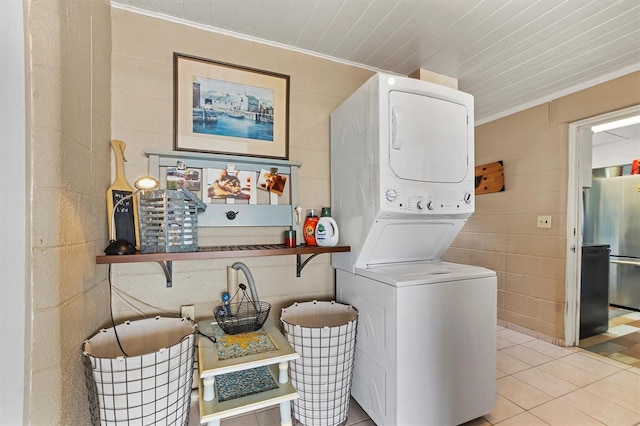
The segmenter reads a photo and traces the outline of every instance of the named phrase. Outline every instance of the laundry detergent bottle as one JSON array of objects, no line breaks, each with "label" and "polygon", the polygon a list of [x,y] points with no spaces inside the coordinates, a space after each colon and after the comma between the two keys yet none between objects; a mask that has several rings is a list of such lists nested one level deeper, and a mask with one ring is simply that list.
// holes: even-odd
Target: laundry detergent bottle
[{"label": "laundry detergent bottle", "polygon": [[321,216],[316,227],[316,241],[318,246],[335,246],[338,244],[339,236],[339,232],[337,224],[331,216],[331,209],[328,207],[323,207],[321,211]]},{"label": "laundry detergent bottle", "polygon": [[319,219],[317,215],[314,210],[308,210],[307,215],[303,227],[303,234],[305,242],[308,246],[317,246],[316,237],[316,229]]}]

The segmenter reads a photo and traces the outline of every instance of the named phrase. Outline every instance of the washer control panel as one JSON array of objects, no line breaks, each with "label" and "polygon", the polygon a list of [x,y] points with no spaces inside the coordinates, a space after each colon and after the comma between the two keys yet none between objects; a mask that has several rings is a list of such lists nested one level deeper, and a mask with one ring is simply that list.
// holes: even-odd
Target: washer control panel
[{"label": "washer control panel", "polygon": [[424,214],[441,214],[473,212],[473,196],[470,192],[458,191],[434,191],[422,194],[405,191],[399,188],[382,188],[382,208],[387,211],[396,212]]}]

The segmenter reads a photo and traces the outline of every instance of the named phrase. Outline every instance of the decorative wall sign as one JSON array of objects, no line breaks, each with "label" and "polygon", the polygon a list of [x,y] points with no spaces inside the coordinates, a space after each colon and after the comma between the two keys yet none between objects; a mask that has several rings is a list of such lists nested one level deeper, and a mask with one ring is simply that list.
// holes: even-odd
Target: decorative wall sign
[{"label": "decorative wall sign", "polygon": [[475,168],[475,195],[497,192],[501,192],[505,191],[503,167],[503,162],[501,159],[500,161],[477,166]]},{"label": "decorative wall sign", "polygon": [[289,76],[180,54],[174,52],[174,148],[179,151],[194,151],[284,159],[288,159]]}]

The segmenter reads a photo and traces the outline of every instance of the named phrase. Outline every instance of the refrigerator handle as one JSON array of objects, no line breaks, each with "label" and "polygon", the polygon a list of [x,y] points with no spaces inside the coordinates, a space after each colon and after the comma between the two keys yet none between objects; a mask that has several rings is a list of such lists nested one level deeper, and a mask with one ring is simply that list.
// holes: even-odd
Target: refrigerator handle
[{"label": "refrigerator handle", "polygon": [[640,268],[640,261],[635,261],[617,260],[610,260],[610,263],[621,264],[628,265],[639,266]]}]

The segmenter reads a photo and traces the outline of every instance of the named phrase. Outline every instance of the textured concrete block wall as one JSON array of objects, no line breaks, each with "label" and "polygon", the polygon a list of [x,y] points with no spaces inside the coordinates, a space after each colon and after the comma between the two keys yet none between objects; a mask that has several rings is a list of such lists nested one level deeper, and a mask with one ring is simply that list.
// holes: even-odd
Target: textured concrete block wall
[{"label": "textured concrete block wall", "polygon": [[82,342],[108,319],[108,288],[105,269],[96,267],[95,256],[101,252],[106,242],[106,225],[104,189],[109,180],[109,166],[110,113],[111,45],[110,7],[101,0],[83,1],[25,1],[26,19],[27,61],[28,147],[31,165],[32,231],[29,243],[32,250],[30,301],[27,305],[31,312],[33,324],[27,357],[30,361],[27,410],[31,425],[87,424],[89,416],[81,351]]},{"label": "textured concrete block wall", "polygon": [[[506,191],[478,196],[476,200],[476,210],[448,252],[446,258],[452,261],[480,265],[496,270],[498,274],[498,318],[503,324],[554,343],[562,344],[564,340],[566,229],[568,171],[568,123],[627,107],[640,102],[640,73],[634,73],[475,128],[476,154],[476,165],[503,160]],[[551,215],[552,228],[537,228],[537,215]]]},{"label": "textured concrete block wall", "polygon": [[[300,203],[304,210],[330,206],[329,114],[373,73],[369,71],[287,50],[239,39],[121,10],[113,9],[113,67],[112,122],[113,138],[126,142],[126,173],[129,183],[149,171],[145,150],[171,151],[173,147],[173,56],[175,52],[282,74],[290,76],[289,152],[291,160],[303,162],[299,171]],[[252,271],[260,298],[273,304],[270,321],[279,322],[280,309],[296,301],[333,299],[334,295],[334,271],[330,264],[330,254],[322,254],[308,263],[300,278],[296,278],[295,256],[286,256],[174,262],[174,288],[165,289],[164,276],[157,264],[113,265],[114,283],[119,295],[114,304],[114,312],[118,318],[132,318],[154,312],[178,313],[181,304],[196,304],[196,318],[213,317],[213,307],[220,303],[220,293],[226,289],[226,267],[237,261],[243,261]],[[199,232],[199,245],[282,243],[284,228],[201,228]],[[247,283],[241,271],[238,281]]]}]

